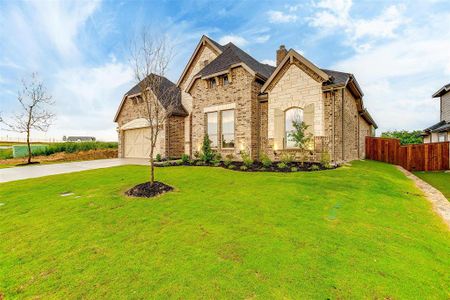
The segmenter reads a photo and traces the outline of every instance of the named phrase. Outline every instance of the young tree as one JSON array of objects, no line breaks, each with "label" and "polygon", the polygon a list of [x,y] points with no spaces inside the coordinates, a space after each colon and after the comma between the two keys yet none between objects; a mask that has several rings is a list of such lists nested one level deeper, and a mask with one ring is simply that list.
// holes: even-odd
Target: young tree
[{"label": "young tree", "polygon": [[172,57],[172,51],[168,44],[166,37],[151,35],[145,28],[138,37],[132,42],[131,57],[130,61],[132,65],[134,76],[139,88],[138,98],[145,104],[144,116],[150,126],[150,136],[148,137],[150,144],[150,169],[151,169],[150,182],[151,186],[154,182],[154,154],[157,141],[166,121],[171,116],[177,100],[180,96],[176,87],[166,84],[164,76],[167,74],[169,63]]},{"label": "young tree", "polygon": [[311,142],[312,136],[311,134],[306,131],[310,127],[307,125],[302,121],[297,119],[292,121],[292,125],[294,128],[294,130],[288,134],[289,139],[294,142],[295,146],[303,150],[307,149],[309,143]]},{"label": "young tree", "polygon": [[22,91],[18,92],[17,100],[20,102],[21,110],[10,123],[4,119],[0,118],[0,122],[6,125],[8,130],[20,133],[25,133],[28,151],[28,164],[31,164],[32,154],[31,145],[30,141],[31,131],[34,130],[45,132],[48,130],[55,115],[49,111],[49,106],[54,104],[52,97],[48,95],[42,81],[39,80],[37,73],[32,73],[29,81],[23,79],[22,82],[23,87]]}]

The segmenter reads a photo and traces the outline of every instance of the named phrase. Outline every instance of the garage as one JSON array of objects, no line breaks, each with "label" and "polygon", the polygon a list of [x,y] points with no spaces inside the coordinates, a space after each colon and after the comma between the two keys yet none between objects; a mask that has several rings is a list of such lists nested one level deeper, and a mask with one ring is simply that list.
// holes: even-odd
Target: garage
[{"label": "garage", "polygon": [[[129,158],[148,158],[150,155],[150,128],[145,128],[129,129],[124,131],[124,157]],[[155,153],[159,148],[159,143],[157,143],[155,149]]]}]

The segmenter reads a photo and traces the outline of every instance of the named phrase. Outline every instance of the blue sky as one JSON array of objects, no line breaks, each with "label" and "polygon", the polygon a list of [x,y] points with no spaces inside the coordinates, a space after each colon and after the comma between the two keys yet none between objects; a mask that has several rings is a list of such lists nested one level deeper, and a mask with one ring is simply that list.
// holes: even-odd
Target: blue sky
[{"label": "blue sky", "polygon": [[[176,81],[203,33],[221,43],[232,41],[260,61],[273,63],[276,49],[282,44],[295,49],[320,67],[354,73],[365,94],[364,102],[380,126],[379,132],[391,129],[423,129],[439,119],[439,101],[431,99],[431,94],[450,80],[450,1],[371,1],[331,0],[281,2],[271,1],[76,1],[0,1],[0,111],[7,119],[18,109],[16,94],[20,87],[20,80],[34,71],[38,72],[56,102],[54,109],[58,117],[49,133],[36,135],[59,139],[64,135],[93,135],[104,140],[116,140],[115,125],[112,120],[122,96],[133,84],[133,77],[129,67],[129,42],[138,31],[145,27],[168,36],[175,50],[175,56],[169,72],[169,79]],[[17,134],[0,130],[0,136]]]}]

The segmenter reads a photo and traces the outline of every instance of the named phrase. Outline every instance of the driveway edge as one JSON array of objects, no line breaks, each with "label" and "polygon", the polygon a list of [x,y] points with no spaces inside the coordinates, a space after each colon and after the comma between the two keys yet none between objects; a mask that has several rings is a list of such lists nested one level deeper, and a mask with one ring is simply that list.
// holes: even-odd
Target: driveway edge
[{"label": "driveway edge", "polygon": [[426,182],[416,176],[402,167],[400,166],[396,166],[403,174],[415,182],[416,186],[424,193],[426,197],[431,203],[435,212],[442,218],[447,225],[450,230],[450,203],[444,195],[438,190]]}]

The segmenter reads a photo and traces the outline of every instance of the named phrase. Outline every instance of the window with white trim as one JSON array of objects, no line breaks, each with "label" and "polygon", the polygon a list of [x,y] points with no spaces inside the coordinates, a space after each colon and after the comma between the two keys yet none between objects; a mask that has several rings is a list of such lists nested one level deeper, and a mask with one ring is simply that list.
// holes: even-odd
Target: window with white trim
[{"label": "window with white trim", "polygon": [[218,113],[216,112],[209,112],[211,113],[207,113],[207,133],[209,138],[211,142],[211,147],[213,148],[217,148],[218,146]]},{"label": "window with white trim", "polygon": [[284,137],[285,143],[285,148],[294,148],[296,147],[295,143],[289,135],[295,131],[293,124],[294,121],[300,122],[303,122],[303,110],[299,108],[295,107],[289,109],[285,111],[285,133]]},{"label": "window with white trim", "polygon": [[234,110],[223,110],[225,111],[221,111],[221,140],[222,148],[234,148],[235,142],[234,129],[235,125]]},{"label": "window with white trim", "polygon": [[446,132],[440,132],[438,135],[438,142],[445,142],[447,141],[447,137],[448,133]]}]

